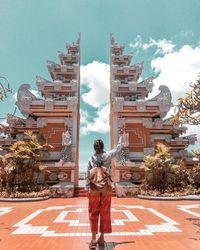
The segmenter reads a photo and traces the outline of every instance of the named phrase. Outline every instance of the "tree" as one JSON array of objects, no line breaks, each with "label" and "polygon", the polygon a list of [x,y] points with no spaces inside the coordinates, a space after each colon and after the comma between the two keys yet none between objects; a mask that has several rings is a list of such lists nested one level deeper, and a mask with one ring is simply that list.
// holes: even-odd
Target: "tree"
[{"label": "tree", "polygon": [[174,116],[172,118],[172,123],[174,124],[178,124],[183,123],[193,125],[199,125],[200,123],[200,76],[196,84],[192,85],[191,83],[190,86],[192,87],[192,91],[188,92],[184,98],[180,98],[178,99],[178,103],[176,106],[175,110],[179,109],[178,110]]},{"label": "tree", "polygon": [[200,148],[197,149],[192,151],[193,154],[197,157],[199,162],[200,162]]},{"label": "tree", "polygon": [[38,159],[41,155],[42,151],[46,150],[48,147],[53,147],[48,144],[40,145],[38,141],[36,136],[30,130],[24,133],[27,137],[27,140],[23,141],[18,141],[13,144],[10,149],[10,152],[3,156],[0,156],[0,186],[1,190],[4,190],[10,193],[17,191],[20,192],[28,192],[35,191],[37,186],[37,181],[34,177],[35,173],[37,173],[45,171],[46,167],[40,163]]},{"label": "tree", "polygon": [[166,189],[168,184],[167,179],[167,175],[170,171],[173,165],[172,164],[172,158],[169,152],[170,148],[166,147],[164,144],[160,143],[158,143],[156,147],[155,155],[148,155],[144,157],[144,163],[147,168],[151,170],[152,174],[152,182],[150,186],[157,189],[162,190]]}]

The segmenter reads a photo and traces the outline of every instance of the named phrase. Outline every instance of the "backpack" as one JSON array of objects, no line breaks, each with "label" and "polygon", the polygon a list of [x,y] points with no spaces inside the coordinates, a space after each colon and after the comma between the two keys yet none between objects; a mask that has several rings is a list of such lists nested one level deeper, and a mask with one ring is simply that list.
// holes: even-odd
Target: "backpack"
[{"label": "backpack", "polygon": [[90,171],[89,182],[90,180],[89,186],[90,184],[90,193],[93,194],[104,194],[108,193],[112,191],[112,182],[113,182],[110,176],[107,171],[107,169],[104,165],[103,167],[103,162],[100,160],[96,160],[98,161],[94,162],[94,166]]}]

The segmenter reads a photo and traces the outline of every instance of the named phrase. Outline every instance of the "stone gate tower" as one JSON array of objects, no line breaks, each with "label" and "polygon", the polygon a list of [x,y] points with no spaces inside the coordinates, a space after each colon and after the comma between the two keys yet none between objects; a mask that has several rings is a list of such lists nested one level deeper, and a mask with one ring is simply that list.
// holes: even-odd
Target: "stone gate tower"
[{"label": "stone gate tower", "polygon": [[5,153],[9,151],[9,147],[16,141],[26,139],[24,133],[27,130],[31,130],[38,135],[39,141],[42,143],[50,143],[54,148],[50,150],[50,154],[44,154],[40,159],[42,163],[48,167],[49,172],[38,177],[38,181],[42,182],[45,180],[51,184],[61,183],[63,185],[58,186],[57,190],[62,189],[66,191],[65,196],[73,196],[74,186],[78,185],[79,159],[79,150],[80,104],[80,33],[77,41],[67,45],[67,53],[57,52],[61,63],[56,63],[51,61],[47,61],[48,70],[52,79],[51,81],[47,80],[40,76],[36,76],[36,83],[39,91],[43,98],[38,98],[31,93],[29,84],[22,84],[19,89],[17,95],[17,100],[16,104],[21,112],[26,118],[21,118],[8,114],[7,119],[9,126],[6,130],[8,135],[6,139],[1,140],[0,143]]},{"label": "stone gate tower", "polygon": [[170,147],[171,153],[177,159],[184,159],[187,163],[191,160],[191,155],[186,149],[190,144],[194,144],[196,137],[195,135],[180,137],[180,135],[186,131],[186,127],[172,125],[169,119],[164,119],[167,113],[172,106],[171,93],[168,87],[164,85],[159,87],[160,93],[149,101],[147,98],[153,87],[153,78],[151,77],[139,82],[143,67],[143,63],[141,62],[133,65],[131,64],[132,54],[124,54],[124,46],[121,46],[116,43],[113,36],[111,34],[110,57],[110,127],[111,145],[112,149],[116,145],[119,138],[119,130],[124,129],[129,135],[129,147],[124,149],[124,153],[126,162],[122,165],[119,159],[114,162],[113,163],[117,185],[117,192],[121,191],[121,195],[126,195],[122,193],[127,189],[130,193],[132,182],[139,183],[144,179],[145,169],[142,162],[145,155],[154,153],[155,146],[159,141]]}]

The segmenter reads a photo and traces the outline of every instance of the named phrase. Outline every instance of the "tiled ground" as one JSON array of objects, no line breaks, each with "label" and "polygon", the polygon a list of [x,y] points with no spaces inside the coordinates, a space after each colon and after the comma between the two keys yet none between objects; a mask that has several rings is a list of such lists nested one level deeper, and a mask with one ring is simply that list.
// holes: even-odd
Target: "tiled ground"
[{"label": "tiled ground", "polygon": [[[110,235],[106,235],[106,239],[107,243],[103,249],[109,250],[114,249],[118,250],[135,249],[139,250],[146,249],[158,250],[161,249],[171,250],[177,249],[182,250],[187,249],[200,249],[200,201],[150,201],[131,198],[122,199],[118,198],[113,198],[112,203],[112,215],[113,233]],[[23,250],[32,249],[49,249],[78,249],[83,250],[88,249],[88,243],[90,239],[90,230],[88,222],[87,207],[87,198],[73,198],[71,199],[52,199],[40,202],[28,202],[18,203],[0,202],[0,249],[3,250],[19,249]]]}]

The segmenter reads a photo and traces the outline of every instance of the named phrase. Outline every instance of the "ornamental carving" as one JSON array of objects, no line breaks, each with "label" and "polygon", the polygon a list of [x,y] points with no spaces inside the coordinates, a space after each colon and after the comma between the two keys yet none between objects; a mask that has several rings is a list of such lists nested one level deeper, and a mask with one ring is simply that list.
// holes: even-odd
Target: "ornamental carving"
[{"label": "ornamental carving", "polygon": [[23,115],[26,117],[28,117],[30,113],[30,106],[33,101],[39,99],[29,90],[30,88],[30,84],[22,84],[19,88],[18,92],[17,93],[17,99],[16,103],[15,103],[17,107],[18,107],[22,114]]},{"label": "ornamental carving", "polygon": [[162,128],[163,126],[163,120],[161,119],[155,119],[154,123],[156,128]]},{"label": "ornamental carving", "polygon": [[68,97],[67,100],[68,109],[73,112],[76,112],[77,110],[78,98],[74,96],[75,97]]},{"label": "ornamental carving", "polygon": [[115,82],[115,84],[113,81],[112,86],[112,91],[118,91],[119,85],[119,84]]},{"label": "ornamental carving", "polygon": [[118,118],[118,128],[122,128],[125,124],[125,118]]},{"label": "ornamental carving", "polygon": [[38,128],[42,128],[47,126],[47,118],[38,118],[37,121],[37,126]]},{"label": "ornamental carving", "polygon": [[139,84],[143,84],[149,92],[153,92],[152,91],[154,85],[153,80],[155,78],[151,77],[150,77],[146,79]]},{"label": "ornamental carving", "polygon": [[171,103],[172,99],[171,92],[167,86],[166,85],[162,85],[158,88],[160,92],[160,93],[151,99],[147,101],[157,101],[161,103],[163,102],[168,103],[172,104]]},{"label": "ornamental carving", "polygon": [[155,151],[154,148],[144,148],[144,155],[153,155]]},{"label": "ornamental carving", "polygon": [[60,162],[58,162],[62,165],[66,162],[70,162],[72,160],[71,155],[71,145],[72,143],[70,134],[68,130],[62,133],[62,148],[60,156]]},{"label": "ornamental carving", "polygon": [[146,110],[146,101],[144,100],[136,100],[137,111],[138,110],[140,112],[142,112]]},{"label": "ornamental carving", "polygon": [[191,135],[190,135],[182,137],[183,138],[188,140],[189,142],[189,144],[194,145],[197,140],[197,135],[195,134]]},{"label": "ornamental carving", "polygon": [[62,87],[62,83],[56,82],[54,82],[54,90],[56,91],[60,91]]},{"label": "ornamental carving", "polygon": [[122,97],[115,97],[113,101],[113,111],[115,112],[119,112],[123,110],[124,102],[124,98]]},{"label": "ornamental carving", "polygon": [[148,102],[151,101],[149,102],[156,101],[159,105],[161,113],[160,111],[160,117],[163,118],[165,117],[170,109],[173,105],[172,102],[172,98],[171,93],[168,87],[164,85],[162,85],[159,87],[160,93],[158,95],[153,98],[149,100],[148,101]]},{"label": "ornamental carving", "polygon": [[129,89],[132,93],[133,92],[137,91],[137,85],[138,85],[135,81],[134,83],[130,83],[129,85]]},{"label": "ornamental carving", "polygon": [[72,128],[73,124],[73,119],[71,118],[65,118],[64,120],[65,126],[68,126],[66,127]]},{"label": "ornamental carving", "polygon": [[48,111],[53,111],[54,106],[54,102],[53,99],[47,98],[46,97],[45,104],[45,110]]},{"label": "ornamental carving", "polygon": [[142,121],[144,127],[147,128],[152,128],[152,122],[153,124],[152,119],[148,118],[143,118]]},{"label": "ornamental carving", "polygon": [[9,127],[13,128],[18,125],[25,125],[26,123],[26,119],[21,118],[13,115],[9,113],[7,115],[7,120],[6,120],[9,126]]},{"label": "ornamental carving", "polygon": [[72,88],[72,91],[78,91],[78,84],[77,80],[75,80],[71,81],[72,86],[71,84]]},{"label": "ornamental carving", "polygon": [[159,103],[159,107],[161,111],[160,113],[160,117],[163,118],[166,116],[170,109],[173,105],[172,103],[168,103],[164,101],[161,101],[160,99]]},{"label": "ornamental carving", "polygon": [[44,78],[40,76],[36,76],[36,83],[39,91],[43,91],[45,86],[45,85],[51,83],[51,82]]},{"label": "ornamental carving", "polygon": [[172,135],[167,134],[167,135],[162,134],[164,135],[161,134],[157,134],[155,135],[151,135],[151,141],[154,145],[156,139],[157,140],[162,140],[167,142],[170,143],[172,138]]}]

